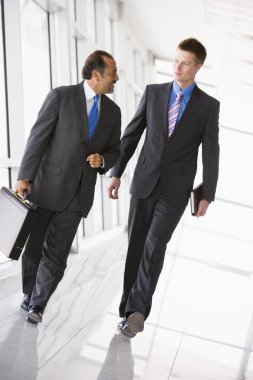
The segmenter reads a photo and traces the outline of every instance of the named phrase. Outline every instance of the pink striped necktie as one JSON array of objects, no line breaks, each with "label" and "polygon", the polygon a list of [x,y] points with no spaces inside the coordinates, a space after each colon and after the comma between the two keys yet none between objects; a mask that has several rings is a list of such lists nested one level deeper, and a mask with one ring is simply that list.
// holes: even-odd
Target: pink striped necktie
[{"label": "pink striped necktie", "polygon": [[169,138],[174,130],[176,124],[180,109],[183,92],[182,90],[179,90],[177,93],[176,99],[174,103],[169,107],[168,114],[168,132]]}]

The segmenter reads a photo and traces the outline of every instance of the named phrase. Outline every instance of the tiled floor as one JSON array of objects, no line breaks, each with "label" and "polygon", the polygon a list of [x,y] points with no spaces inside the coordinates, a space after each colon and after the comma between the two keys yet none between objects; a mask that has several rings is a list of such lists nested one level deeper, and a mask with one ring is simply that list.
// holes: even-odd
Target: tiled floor
[{"label": "tiled floor", "polygon": [[117,311],[122,285],[123,268],[127,239],[121,228],[82,242],[80,254],[71,254],[66,275],[49,303],[41,325],[36,326],[26,323],[24,314],[19,314],[19,303],[21,298],[19,264],[16,264],[16,274],[4,276],[3,263],[0,267],[0,380],[131,380],[253,380],[253,361],[252,354],[253,332],[253,263],[252,210],[217,201],[204,219],[192,218],[187,210],[168,247],[164,266],[155,295],[152,312],[145,325],[144,331],[131,340],[115,333],[118,320]]}]

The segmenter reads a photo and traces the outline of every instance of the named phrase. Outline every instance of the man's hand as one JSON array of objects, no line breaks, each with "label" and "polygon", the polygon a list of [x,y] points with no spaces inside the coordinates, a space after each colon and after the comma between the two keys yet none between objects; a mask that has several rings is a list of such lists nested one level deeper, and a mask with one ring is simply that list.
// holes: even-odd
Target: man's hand
[{"label": "man's hand", "polygon": [[108,190],[108,192],[109,198],[114,199],[118,199],[118,190],[120,186],[121,182],[120,178],[116,177],[112,177],[107,188]]},{"label": "man's hand", "polygon": [[19,194],[20,196],[24,197],[24,191],[27,190],[29,194],[30,192],[31,194],[32,189],[32,185],[26,180],[18,180],[15,186],[15,192]]},{"label": "man's hand", "polygon": [[89,162],[90,166],[93,168],[98,168],[102,166],[103,164],[103,160],[101,155],[97,153],[93,154],[92,154],[87,157],[86,161]]},{"label": "man's hand", "polygon": [[198,210],[196,216],[197,217],[203,216],[205,215],[210,203],[206,200],[201,200],[199,204]]}]

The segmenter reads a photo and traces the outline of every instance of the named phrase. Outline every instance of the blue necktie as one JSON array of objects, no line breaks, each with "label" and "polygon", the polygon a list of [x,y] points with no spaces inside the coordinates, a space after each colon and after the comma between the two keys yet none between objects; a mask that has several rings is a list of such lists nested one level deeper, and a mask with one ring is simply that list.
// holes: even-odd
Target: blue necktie
[{"label": "blue necktie", "polygon": [[99,95],[95,95],[94,98],[93,104],[90,110],[88,117],[89,136],[89,139],[91,139],[93,135],[97,124],[98,118],[98,103]]}]

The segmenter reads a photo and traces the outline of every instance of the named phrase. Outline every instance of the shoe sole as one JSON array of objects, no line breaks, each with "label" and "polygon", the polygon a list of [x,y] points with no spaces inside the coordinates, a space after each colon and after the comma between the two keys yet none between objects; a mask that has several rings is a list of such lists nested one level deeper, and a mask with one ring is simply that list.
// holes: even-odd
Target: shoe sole
[{"label": "shoe sole", "polygon": [[120,331],[122,335],[126,336],[124,337],[132,338],[136,336],[136,334],[132,332],[127,329],[127,326],[123,326],[125,327]]},{"label": "shoe sole", "polygon": [[127,318],[127,321],[123,329],[122,330],[122,334],[131,338],[135,336],[138,332],[142,332],[144,329],[144,318],[143,314],[139,313],[140,312],[136,312],[132,314]]},{"label": "shoe sole", "polygon": [[27,317],[27,321],[31,323],[36,324],[42,322],[42,317],[36,313],[30,312],[32,313],[28,313]]}]

